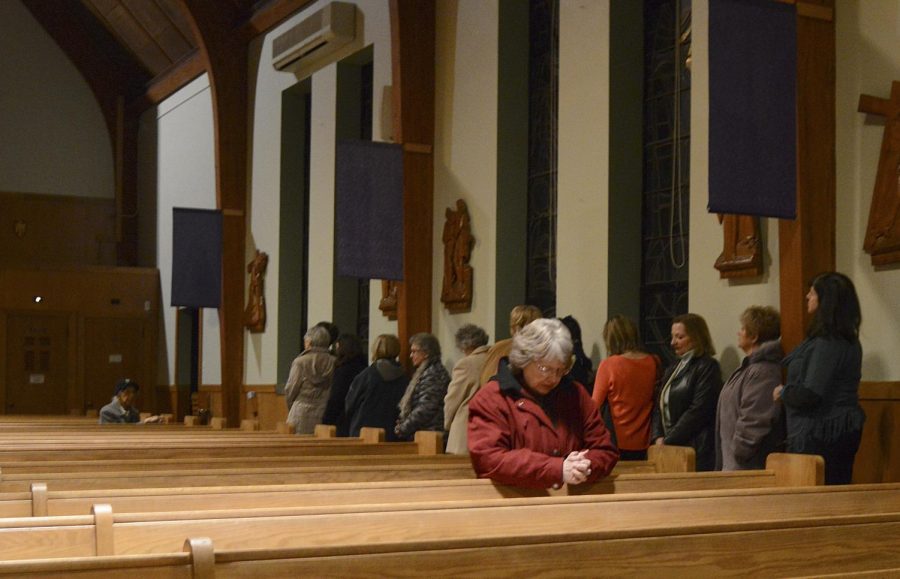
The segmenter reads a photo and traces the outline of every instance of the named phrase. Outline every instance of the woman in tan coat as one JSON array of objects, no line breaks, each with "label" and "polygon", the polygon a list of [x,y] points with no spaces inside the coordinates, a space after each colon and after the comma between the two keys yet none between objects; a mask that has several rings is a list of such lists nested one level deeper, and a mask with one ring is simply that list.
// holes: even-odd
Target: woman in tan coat
[{"label": "woman in tan coat", "polygon": [[467,454],[468,403],[481,386],[480,376],[488,351],[488,336],[482,328],[472,324],[465,324],[455,334],[456,347],[465,355],[455,365],[451,374],[451,380],[444,402],[444,429],[449,432],[446,453],[459,454]]},{"label": "woman in tan coat", "polygon": [[293,361],[288,380],[285,387],[285,399],[289,411],[286,423],[294,427],[296,434],[312,434],[316,425],[321,421],[329,398],[336,361],[334,356],[328,353],[328,347],[330,343],[330,336],[327,330],[319,325],[308,330],[304,338],[304,351]]}]

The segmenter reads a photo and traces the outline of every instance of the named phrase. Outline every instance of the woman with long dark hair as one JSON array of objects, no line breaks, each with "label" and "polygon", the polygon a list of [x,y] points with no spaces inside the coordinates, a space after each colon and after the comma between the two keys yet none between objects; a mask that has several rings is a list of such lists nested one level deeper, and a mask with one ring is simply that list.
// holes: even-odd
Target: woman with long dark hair
[{"label": "woman with long dark hair", "polygon": [[783,402],[787,419],[787,448],[789,452],[822,455],[825,461],[825,484],[847,484],[851,482],[854,459],[860,443],[865,415],[858,401],[858,390],[861,377],[862,352],[858,337],[861,318],[859,301],[852,281],[845,275],[835,272],[826,272],[815,277],[806,296],[807,312],[812,316],[805,340],[786,357],[783,363],[787,368],[786,383],[775,388],[773,398]]}]

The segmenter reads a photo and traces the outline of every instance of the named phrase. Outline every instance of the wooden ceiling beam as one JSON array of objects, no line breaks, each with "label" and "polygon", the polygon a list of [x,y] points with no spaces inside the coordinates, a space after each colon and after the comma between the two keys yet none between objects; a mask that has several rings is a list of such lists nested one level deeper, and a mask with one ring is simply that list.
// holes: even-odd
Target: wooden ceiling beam
[{"label": "wooden ceiling beam", "polygon": [[243,316],[245,246],[246,242],[246,208],[249,152],[248,127],[249,79],[247,42],[234,32],[243,11],[228,2],[212,3],[207,0],[180,0],[188,16],[209,76],[213,108],[217,207],[223,213],[222,278],[222,295],[219,310],[222,408],[229,425],[239,426],[243,411],[244,337]]},{"label": "wooden ceiling beam", "polygon": [[131,109],[141,112],[161,102],[191,81],[207,71],[206,61],[197,49],[185,58],[166,71],[149,82],[144,93],[128,104]]},{"label": "wooden ceiling beam", "polygon": [[240,33],[243,38],[248,41],[271,30],[292,15],[314,3],[315,0],[273,0],[256,9],[245,23],[240,27]]}]

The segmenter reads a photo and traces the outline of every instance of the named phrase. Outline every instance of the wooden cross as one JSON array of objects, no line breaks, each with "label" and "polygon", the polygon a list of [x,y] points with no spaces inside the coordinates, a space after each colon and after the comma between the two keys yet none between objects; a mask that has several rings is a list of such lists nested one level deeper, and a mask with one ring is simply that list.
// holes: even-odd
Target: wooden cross
[{"label": "wooden cross", "polygon": [[884,99],[867,95],[860,95],[858,111],[885,117],[886,121],[864,246],[865,251],[871,255],[873,265],[878,266],[900,263],[900,81],[893,81],[890,99]]}]

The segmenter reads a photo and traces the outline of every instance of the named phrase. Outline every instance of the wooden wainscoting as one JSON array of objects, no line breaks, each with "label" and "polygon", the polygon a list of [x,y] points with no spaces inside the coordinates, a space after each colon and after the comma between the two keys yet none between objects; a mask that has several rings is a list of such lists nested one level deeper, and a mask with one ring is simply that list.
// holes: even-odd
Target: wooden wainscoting
[{"label": "wooden wainscoting", "polygon": [[853,483],[900,482],[900,381],[886,381],[884,382],[862,382],[860,386],[860,403],[867,416],[863,432],[861,445],[855,461],[853,477]]}]

